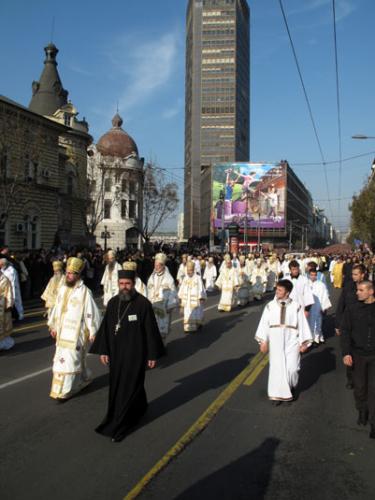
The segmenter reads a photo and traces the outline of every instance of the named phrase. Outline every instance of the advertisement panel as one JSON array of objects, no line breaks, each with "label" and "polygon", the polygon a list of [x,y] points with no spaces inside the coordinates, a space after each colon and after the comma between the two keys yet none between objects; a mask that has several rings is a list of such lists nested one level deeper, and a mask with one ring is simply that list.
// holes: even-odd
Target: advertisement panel
[{"label": "advertisement panel", "polygon": [[258,163],[243,163],[237,162],[214,165],[213,169],[212,182],[212,221],[215,232],[237,224],[240,228],[255,229],[259,227],[263,229],[285,229],[286,187],[286,164]]}]

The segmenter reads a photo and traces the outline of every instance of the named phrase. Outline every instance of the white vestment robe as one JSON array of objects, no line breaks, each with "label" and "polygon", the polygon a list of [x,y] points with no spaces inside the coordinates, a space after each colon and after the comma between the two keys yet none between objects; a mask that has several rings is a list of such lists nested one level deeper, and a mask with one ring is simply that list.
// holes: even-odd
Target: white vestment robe
[{"label": "white vestment robe", "polygon": [[11,284],[13,293],[14,305],[17,311],[19,319],[22,320],[24,317],[24,310],[22,300],[20,287],[18,273],[16,269],[12,265],[8,265],[3,271],[4,275],[8,278]]},{"label": "white vestment robe", "polygon": [[112,270],[109,264],[106,265],[104,273],[101,282],[102,287],[103,285],[103,293],[104,291],[103,300],[103,305],[106,307],[110,299],[119,293],[118,282],[118,273],[122,268],[119,263],[115,262]]},{"label": "white vestment robe", "polygon": [[224,267],[220,273],[218,278],[215,284],[221,291],[220,300],[218,306],[218,310],[220,311],[230,312],[237,302],[237,288],[239,285],[238,273],[236,269],[232,268]]},{"label": "white vestment robe", "polygon": [[267,276],[267,272],[263,266],[259,267],[255,266],[250,277],[250,281],[252,286],[252,294],[255,299],[260,300],[263,296],[266,290]]},{"label": "white vestment robe", "polygon": [[180,286],[185,276],[187,275],[186,264],[182,263],[181,263],[178,270],[177,275],[177,281]]},{"label": "white vestment robe", "polygon": [[41,294],[41,298],[45,303],[45,308],[47,309],[48,317],[50,316],[50,313],[55,304],[57,296],[59,289],[65,282],[65,275],[61,272],[62,273],[55,274],[51,277],[42,295]]},{"label": "white vestment robe", "polygon": [[135,288],[137,292],[147,298],[147,290],[146,286],[141,279],[137,276],[135,282]]},{"label": "white vestment robe", "polygon": [[309,284],[309,280],[304,276],[300,274],[297,279],[290,277],[285,278],[292,282],[293,286],[293,289],[290,294],[289,297],[305,308],[314,304],[314,298],[311,290]]},{"label": "white vestment robe", "polygon": [[195,273],[192,277],[186,276],[185,277],[181,285],[178,293],[178,297],[184,310],[184,332],[191,332],[195,331],[202,326],[204,313],[201,301],[207,298],[205,289],[201,277]]},{"label": "white vestment robe", "polygon": [[314,303],[311,308],[309,313],[308,322],[311,329],[312,334],[316,343],[324,342],[324,337],[322,331],[322,313],[328,309],[332,306],[331,302],[329,298],[328,291],[326,286],[323,282],[318,280],[314,281],[309,280],[309,286],[314,298]]},{"label": "white vestment robe", "polygon": [[86,365],[86,356],[91,342],[94,338],[101,322],[101,314],[95,302],[91,292],[80,279],[74,287],[60,286],[55,305],[52,310],[48,322],[50,330],[56,331],[56,349],[53,364],[53,378],[50,396],[55,399],[67,399],[73,395],[91,382],[91,374]]},{"label": "white vestment robe", "polygon": [[304,314],[303,308],[293,300],[287,299],[285,303],[284,318],[282,312],[282,303],[275,298],[265,306],[255,337],[257,343],[267,342],[269,347],[269,364],[268,395],[269,399],[274,400],[288,401],[294,399],[291,390],[297,386],[299,377],[300,363],[300,347],[305,344],[311,346],[312,338],[311,332]]},{"label": "white vestment robe", "polygon": [[147,297],[152,304],[158,325],[160,333],[165,344],[165,342],[170,330],[171,316],[173,309],[177,308],[178,302],[177,293],[174,281],[167,267],[164,270],[161,274],[154,271],[149,278],[147,285]]},{"label": "white vestment robe", "polygon": [[214,291],[215,286],[215,282],[217,278],[217,271],[216,267],[214,263],[207,263],[204,273],[203,278],[205,281],[205,287],[208,292],[210,292]]},{"label": "white vestment robe", "polygon": [[14,302],[12,286],[9,280],[1,270],[0,272],[0,350],[9,350],[14,346],[15,342],[11,336],[12,332],[12,314],[11,309],[13,306]]},{"label": "white vestment robe", "polygon": [[267,267],[267,278],[266,291],[272,291],[275,289],[278,278],[279,275],[281,271],[280,266],[280,262],[277,260],[273,262],[268,262]]}]

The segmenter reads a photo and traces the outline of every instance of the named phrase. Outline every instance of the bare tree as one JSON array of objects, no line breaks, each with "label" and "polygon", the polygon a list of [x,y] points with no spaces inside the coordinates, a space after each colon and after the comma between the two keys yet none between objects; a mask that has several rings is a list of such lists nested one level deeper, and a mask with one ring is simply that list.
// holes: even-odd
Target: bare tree
[{"label": "bare tree", "polygon": [[165,170],[156,166],[155,163],[150,161],[145,165],[144,170],[143,195],[143,221],[141,234],[146,243],[157,230],[163,222],[174,214],[179,202],[178,195],[178,187],[176,183],[166,181],[165,176]]}]

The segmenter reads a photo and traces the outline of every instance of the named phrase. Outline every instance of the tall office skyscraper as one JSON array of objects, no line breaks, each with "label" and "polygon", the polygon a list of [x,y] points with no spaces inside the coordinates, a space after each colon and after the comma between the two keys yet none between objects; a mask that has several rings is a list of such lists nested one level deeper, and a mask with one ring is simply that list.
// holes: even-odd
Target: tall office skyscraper
[{"label": "tall office skyscraper", "polygon": [[249,26],[250,16],[247,0],[189,0],[186,21],[186,67],[185,100],[185,180],[184,203],[184,230],[185,238],[208,235],[210,215],[210,174],[211,166],[221,162],[249,160],[249,128],[250,70]]}]

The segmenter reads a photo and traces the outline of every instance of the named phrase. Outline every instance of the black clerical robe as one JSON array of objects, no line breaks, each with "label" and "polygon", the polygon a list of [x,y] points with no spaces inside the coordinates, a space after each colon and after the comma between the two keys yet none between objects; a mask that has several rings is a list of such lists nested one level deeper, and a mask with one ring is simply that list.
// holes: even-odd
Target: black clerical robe
[{"label": "black clerical robe", "polygon": [[[147,402],[144,384],[146,366],[148,360],[157,360],[164,352],[164,348],[151,303],[136,291],[130,302],[120,302],[118,294],[109,301],[100,329],[90,350],[91,353],[109,356],[109,368],[110,376],[108,409],[106,417],[96,430],[97,432],[111,437],[116,440],[122,440],[130,428],[137,424],[147,408]],[[116,326],[119,317],[122,318],[120,327],[116,333]]]}]

